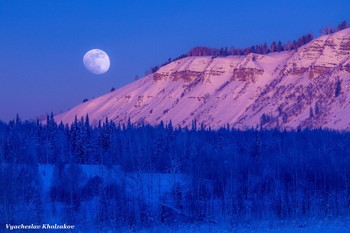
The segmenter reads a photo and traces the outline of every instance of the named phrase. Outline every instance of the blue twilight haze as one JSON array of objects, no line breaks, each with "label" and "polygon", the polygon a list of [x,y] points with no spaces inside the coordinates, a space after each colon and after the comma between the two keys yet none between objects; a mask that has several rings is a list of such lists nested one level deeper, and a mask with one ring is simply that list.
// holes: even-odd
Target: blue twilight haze
[{"label": "blue twilight haze", "polygon": [[[350,1],[338,0],[323,0],[265,1],[252,0],[224,1],[197,0],[177,1],[94,1],[0,0],[0,46],[1,50],[0,75],[0,120],[9,120],[14,118],[17,112],[24,119],[36,118],[50,112],[59,113],[80,103],[85,98],[92,98],[108,92],[113,87],[118,88],[133,81],[136,75],[142,77],[146,69],[187,52],[190,48],[200,45],[211,47],[233,46],[237,48],[275,40],[287,41],[295,39],[304,34],[311,32],[317,37],[321,28],[328,25],[335,26],[343,20],[349,20]],[[111,59],[111,68],[106,74],[99,76],[89,73],[82,64],[82,58],[87,51],[94,48],[100,48],[108,53]]]}]

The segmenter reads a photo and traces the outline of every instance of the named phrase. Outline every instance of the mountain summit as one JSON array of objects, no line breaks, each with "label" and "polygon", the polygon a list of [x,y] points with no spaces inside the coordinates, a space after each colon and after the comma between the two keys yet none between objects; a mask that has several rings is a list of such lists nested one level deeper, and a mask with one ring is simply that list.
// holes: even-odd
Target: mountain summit
[{"label": "mountain summit", "polygon": [[350,30],[349,28],[330,35],[326,35],[316,39],[294,51],[287,51],[263,55],[251,53],[245,56],[211,57],[187,57],[162,67],[158,71],[117,90],[81,104],[55,117],[57,121],[67,123],[74,122],[75,116],[79,118],[88,114],[91,122],[96,125],[99,120],[109,119],[117,123],[125,123],[129,120],[135,124],[155,124],[172,121],[173,126],[190,127],[193,122],[215,129],[228,126],[243,129],[260,127],[265,128],[291,129],[304,128],[325,128],[350,131]]}]

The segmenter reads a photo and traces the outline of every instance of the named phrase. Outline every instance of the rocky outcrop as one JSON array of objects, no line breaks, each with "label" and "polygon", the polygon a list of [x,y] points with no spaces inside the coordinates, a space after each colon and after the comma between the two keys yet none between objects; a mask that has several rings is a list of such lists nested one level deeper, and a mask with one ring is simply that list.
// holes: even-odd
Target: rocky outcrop
[{"label": "rocky outcrop", "polygon": [[194,80],[195,78],[199,76],[201,72],[191,71],[187,70],[183,70],[181,71],[176,71],[170,74],[166,74],[156,73],[153,74],[153,78],[155,81],[168,80],[175,81],[182,80],[186,82],[190,82]]},{"label": "rocky outcrop", "polygon": [[264,72],[265,71],[261,69],[249,68],[236,68],[238,69],[234,69],[233,72],[232,80],[245,81],[255,82],[259,75],[260,77]]}]

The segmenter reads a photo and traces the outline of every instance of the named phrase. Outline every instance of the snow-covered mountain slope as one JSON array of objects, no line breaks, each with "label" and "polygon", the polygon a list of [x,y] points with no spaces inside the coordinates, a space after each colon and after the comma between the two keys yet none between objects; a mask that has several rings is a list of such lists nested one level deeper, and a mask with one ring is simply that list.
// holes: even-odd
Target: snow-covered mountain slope
[{"label": "snow-covered mountain slope", "polygon": [[130,117],[131,122],[137,124],[142,123],[155,124],[172,121],[173,126],[191,127],[193,121],[215,129],[227,126],[243,129],[260,127],[267,128],[292,129],[301,128],[328,128],[342,130],[350,130],[350,29],[346,29],[331,35],[327,35],[314,40],[295,51],[273,53],[266,55],[250,54],[246,56],[210,57],[187,57],[173,62],[161,68],[156,72],[110,93],[81,104],[62,114],[56,116],[56,120],[66,123],[72,122],[76,116],[79,118],[88,114],[93,125],[107,117],[117,123],[126,123]]}]

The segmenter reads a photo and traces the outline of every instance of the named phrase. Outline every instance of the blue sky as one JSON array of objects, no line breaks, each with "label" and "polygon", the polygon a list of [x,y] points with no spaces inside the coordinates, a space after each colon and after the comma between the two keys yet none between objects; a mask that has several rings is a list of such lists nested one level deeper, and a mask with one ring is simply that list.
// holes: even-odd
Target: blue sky
[{"label": "blue sky", "polygon": [[[59,1],[35,0],[0,0],[0,120],[13,119],[17,112],[23,119],[32,119],[50,112],[59,113],[80,103],[85,98],[96,97],[110,91],[112,87],[118,88],[133,81],[136,74],[142,78],[145,70],[152,66],[165,62],[169,57],[173,58],[188,51],[192,47],[200,45],[212,47],[244,47],[274,40],[288,41],[310,32],[317,36],[320,28],[328,25],[335,26],[343,20],[349,20],[350,1],[340,0],[309,1],[305,0],[282,1],[234,0],[229,1],[191,0],[138,1],[134,0],[94,1],[63,0]],[[101,48],[109,54],[111,61],[111,68],[106,74],[98,76],[90,73],[83,67],[82,58],[85,52],[93,48]]]}]

